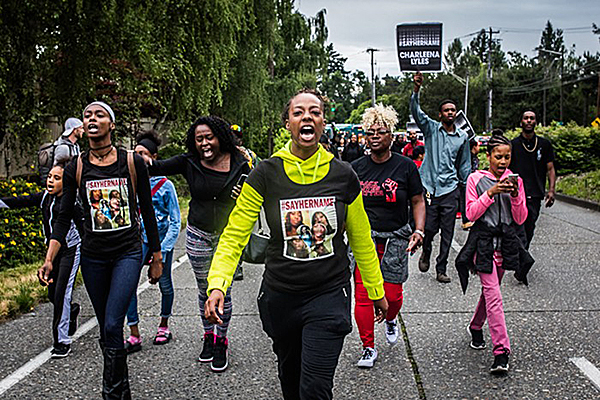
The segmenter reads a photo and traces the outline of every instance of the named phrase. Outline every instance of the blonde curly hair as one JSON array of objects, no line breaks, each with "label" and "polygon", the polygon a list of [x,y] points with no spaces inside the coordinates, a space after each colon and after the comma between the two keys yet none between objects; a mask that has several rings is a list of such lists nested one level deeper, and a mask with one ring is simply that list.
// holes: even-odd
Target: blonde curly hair
[{"label": "blonde curly hair", "polygon": [[381,102],[372,107],[365,110],[362,117],[362,126],[365,131],[369,129],[372,125],[377,124],[382,125],[389,129],[392,133],[395,129],[395,127],[398,122],[398,116],[396,110],[391,106],[384,106]]}]

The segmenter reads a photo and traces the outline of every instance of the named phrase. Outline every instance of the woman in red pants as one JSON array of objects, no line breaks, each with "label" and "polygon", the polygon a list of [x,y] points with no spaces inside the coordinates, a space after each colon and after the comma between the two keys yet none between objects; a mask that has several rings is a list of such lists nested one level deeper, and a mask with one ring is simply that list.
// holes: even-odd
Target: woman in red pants
[{"label": "woman in red pants", "polygon": [[[365,207],[371,227],[371,233],[380,261],[384,282],[385,296],[389,305],[386,317],[386,337],[389,344],[394,344],[398,341],[399,331],[396,320],[403,301],[403,283],[408,279],[408,252],[412,253],[422,244],[425,219],[425,206],[421,181],[417,167],[412,160],[391,151],[392,133],[398,120],[396,112],[392,107],[379,104],[366,110],[362,120],[371,154],[355,160],[351,165],[359,177]],[[372,303],[369,299],[358,268],[354,270],[355,288],[355,316],[363,346],[362,354],[357,366],[364,368],[372,368],[378,355],[374,340],[374,312]],[[416,230],[410,226],[408,201],[411,201]]]}]

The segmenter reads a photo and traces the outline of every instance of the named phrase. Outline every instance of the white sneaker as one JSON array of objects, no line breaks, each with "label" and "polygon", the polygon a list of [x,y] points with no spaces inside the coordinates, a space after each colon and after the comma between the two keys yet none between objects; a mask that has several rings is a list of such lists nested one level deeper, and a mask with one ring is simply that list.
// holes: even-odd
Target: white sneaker
[{"label": "white sneaker", "polygon": [[362,355],[361,357],[357,364],[359,368],[371,368],[373,367],[378,355],[378,353],[376,349],[368,347],[364,347]]},{"label": "white sneaker", "polygon": [[395,320],[391,321],[386,320],[385,323],[386,328],[385,333],[387,341],[390,345],[393,345],[397,343],[399,336],[399,328],[397,323]]}]

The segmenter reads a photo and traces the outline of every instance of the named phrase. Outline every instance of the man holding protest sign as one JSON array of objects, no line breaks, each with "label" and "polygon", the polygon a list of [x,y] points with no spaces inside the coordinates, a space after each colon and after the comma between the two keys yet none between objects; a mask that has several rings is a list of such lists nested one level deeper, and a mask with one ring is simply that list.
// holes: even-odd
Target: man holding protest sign
[{"label": "man holding protest sign", "polygon": [[423,246],[423,252],[419,261],[419,268],[423,273],[429,270],[433,239],[436,234],[441,230],[440,252],[436,260],[436,277],[439,282],[448,283],[452,280],[446,273],[448,256],[453,236],[459,196],[459,183],[466,185],[471,166],[468,139],[467,133],[455,126],[456,106],[452,100],[445,100],[440,103],[439,112],[440,122],[433,120],[422,111],[419,105],[419,91],[423,82],[423,75],[420,71],[414,75],[414,90],[410,100],[410,108],[412,116],[423,133],[425,145],[425,158],[420,170],[423,185],[426,190],[426,213],[425,236]]}]

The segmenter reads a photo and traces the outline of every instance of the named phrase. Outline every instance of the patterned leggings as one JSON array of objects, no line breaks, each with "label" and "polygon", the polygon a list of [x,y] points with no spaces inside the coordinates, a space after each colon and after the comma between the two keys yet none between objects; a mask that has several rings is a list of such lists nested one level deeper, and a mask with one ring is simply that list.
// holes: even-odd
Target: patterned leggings
[{"label": "patterned leggings", "polygon": [[[188,224],[186,231],[186,251],[195,276],[198,288],[198,294],[200,313],[203,326],[205,333],[214,333],[214,329],[215,325],[210,323],[205,317],[204,312],[204,307],[205,303],[208,298],[206,292],[208,285],[207,278],[213,256],[219,239],[219,235],[203,231],[195,227]],[[232,308],[231,287],[229,287],[224,299],[224,312],[221,317],[223,324],[216,326],[218,336],[226,337],[229,324],[232,314]]]}]

